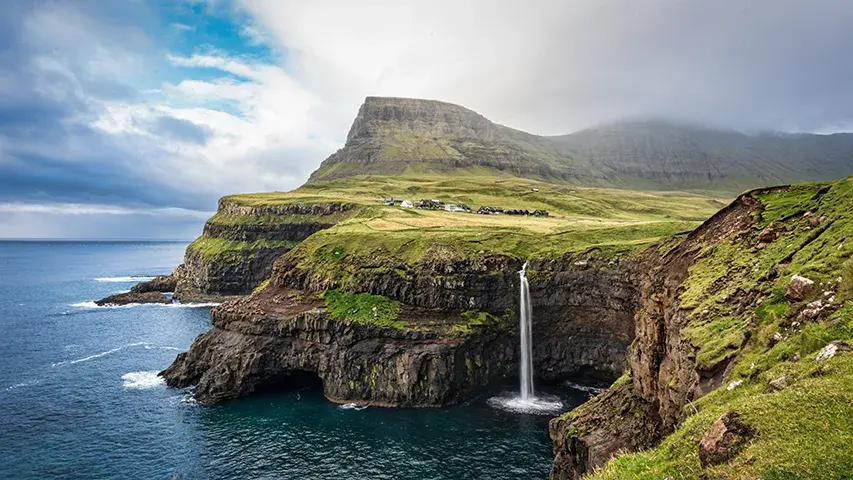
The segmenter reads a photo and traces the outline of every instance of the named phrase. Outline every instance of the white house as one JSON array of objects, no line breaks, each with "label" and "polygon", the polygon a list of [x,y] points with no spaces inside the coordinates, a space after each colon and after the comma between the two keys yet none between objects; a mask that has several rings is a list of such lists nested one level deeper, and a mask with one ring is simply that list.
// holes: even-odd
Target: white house
[{"label": "white house", "polygon": [[403,208],[413,208],[413,204],[411,201],[407,200],[403,200],[400,205]]}]

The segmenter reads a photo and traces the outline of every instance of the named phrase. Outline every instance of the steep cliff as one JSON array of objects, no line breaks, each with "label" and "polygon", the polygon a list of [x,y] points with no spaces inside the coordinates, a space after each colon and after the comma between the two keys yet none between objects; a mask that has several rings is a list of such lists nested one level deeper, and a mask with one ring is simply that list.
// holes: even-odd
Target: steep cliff
[{"label": "steep cliff", "polygon": [[249,293],[268,277],[274,260],[316,232],[331,227],[340,221],[358,212],[357,205],[336,202],[312,204],[282,204],[258,201],[259,196],[230,196],[220,200],[217,213],[206,222],[202,235],[187,247],[183,264],[174,271],[172,276],[176,282],[175,298],[184,301],[199,301],[216,300]]},{"label": "steep cliff", "polygon": [[[170,386],[195,386],[196,397],[203,402],[216,402],[287,384],[291,375],[308,371],[320,378],[329,400],[387,406],[441,406],[459,402],[490,383],[516,375],[518,352],[517,323],[518,273],[522,260],[498,255],[470,259],[436,245],[413,264],[401,263],[394,267],[369,269],[361,265],[365,259],[354,255],[336,260],[340,277],[325,277],[322,270],[302,270],[299,262],[301,246],[277,260],[269,285],[250,297],[223,304],[213,311],[214,328],[195,341],[189,352],[180,355],[164,375]],[[559,259],[530,262],[533,303],[542,320],[535,323],[534,333],[540,340],[534,353],[534,362],[542,380],[559,380],[583,373],[613,379],[624,369],[628,344],[632,341],[633,315],[639,301],[634,267],[626,263],[617,268],[612,257],[570,255]],[[329,298],[349,298],[347,306],[339,309]],[[397,305],[387,319],[381,305]],[[361,275],[347,276],[355,263]],[[373,308],[358,310],[366,301]],[[362,293],[337,293],[343,289]]]},{"label": "steep cliff", "polygon": [[[688,236],[667,242],[645,254],[657,267],[649,273],[641,288],[641,308],[636,318],[636,340],[631,349],[628,373],[604,395],[550,423],[556,457],[551,478],[577,478],[601,466],[620,452],[642,450],[667,438],[662,446],[648,453],[618,458],[592,478],[700,478],[833,478],[853,466],[853,457],[843,452],[851,431],[853,360],[844,354],[824,366],[814,354],[828,344],[843,345],[853,337],[853,308],[848,286],[851,281],[853,177],[835,183],[773,188],[747,192]],[[747,447],[728,451],[725,461],[709,463],[698,455],[700,438],[707,444],[713,422],[724,413],[735,414],[754,436]],[[840,435],[825,435],[817,425],[835,425]],[[781,447],[777,442],[781,437],[797,448]],[[799,290],[790,286],[798,281],[810,287]]]}]

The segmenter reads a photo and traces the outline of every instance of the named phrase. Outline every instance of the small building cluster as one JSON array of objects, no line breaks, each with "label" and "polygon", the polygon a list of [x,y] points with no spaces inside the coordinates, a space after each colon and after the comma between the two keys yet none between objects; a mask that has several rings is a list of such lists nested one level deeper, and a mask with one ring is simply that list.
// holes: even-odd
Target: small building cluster
[{"label": "small building cluster", "polygon": [[[406,199],[394,197],[388,197],[383,200],[383,203],[388,206],[399,206],[403,208],[414,208],[428,210],[442,210],[450,212],[456,212],[473,213],[472,209],[466,204],[460,204],[446,203],[440,200],[434,199],[422,199],[414,203]],[[549,213],[545,210],[536,210],[531,213],[529,210],[521,210],[517,209],[505,210],[499,207],[487,206],[480,206],[476,213],[484,215],[492,215],[499,214],[544,217],[548,217]]]}]

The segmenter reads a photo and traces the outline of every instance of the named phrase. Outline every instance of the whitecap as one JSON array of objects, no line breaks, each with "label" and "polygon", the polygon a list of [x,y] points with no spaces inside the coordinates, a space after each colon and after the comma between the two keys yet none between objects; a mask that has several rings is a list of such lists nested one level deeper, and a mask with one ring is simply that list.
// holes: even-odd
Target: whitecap
[{"label": "whitecap", "polygon": [[564,384],[568,387],[573,389],[578,390],[591,395],[598,395],[606,391],[607,388],[598,387],[586,385],[582,385],[574,382],[569,381],[565,381]]},{"label": "whitecap", "polygon": [[23,388],[36,385],[42,382],[41,381],[40,379],[33,379],[35,380],[30,380],[23,382],[18,383],[10,386],[5,389],[7,391]]},{"label": "whitecap", "polygon": [[[157,307],[180,308],[197,308],[214,307],[220,304],[216,302],[180,303],[131,303],[120,305],[110,304],[102,305],[98,305],[93,301],[87,301],[70,304],[72,307],[88,309],[116,309],[123,308],[146,307]],[[63,314],[67,314],[67,312],[63,312]]]},{"label": "whitecap", "polygon": [[118,277],[99,277],[94,279],[94,281],[108,283],[122,283],[141,282],[150,281],[155,278],[151,276],[120,276]]},{"label": "whitecap", "polygon": [[124,374],[120,377],[123,381],[123,387],[129,389],[148,389],[160,387],[165,385],[165,380],[158,375],[159,371],[138,371]]},{"label": "whitecap", "polygon": [[563,403],[556,397],[552,396],[541,396],[525,399],[523,399],[519,396],[499,396],[490,398],[486,401],[491,407],[518,413],[535,414],[549,414],[561,411],[563,407]]},{"label": "whitecap", "polygon": [[368,406],[366,405],[361,405],[354,403],[347,403],[339,406],[340,409],[345,410],[354,410],[359,411],[368,408]]},{"label": "whitecap", "polygon": [[84,362],[103,357],[117,352],[129,347],[132,347],[144,345],[148,345],[148,342],[137,342],[135,343],[131,343],[102,352],[85,357],[77,359],[59,362],[51,364],[52,367],[75,364]]}]

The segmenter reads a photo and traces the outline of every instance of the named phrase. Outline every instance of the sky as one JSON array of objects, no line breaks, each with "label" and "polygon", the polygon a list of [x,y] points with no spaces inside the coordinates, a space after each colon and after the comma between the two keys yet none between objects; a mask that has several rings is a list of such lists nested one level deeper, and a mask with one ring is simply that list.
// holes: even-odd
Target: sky
[{"label": "sky", "polygon": [[824,133],[853,130],[853,28],[853,3],[846,0],[397,0],[391,1],[305,0],[4,0],[0,26],[0,238],[75,238],[190,239],[197,236],[219,197],[231,193],[295,189],[323,160],[341,146],[360,104],[367,95],[432,98],[464,105],[497,122],[538,134],[561,134],[624,118],[653,117],[734,129]]}]

